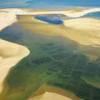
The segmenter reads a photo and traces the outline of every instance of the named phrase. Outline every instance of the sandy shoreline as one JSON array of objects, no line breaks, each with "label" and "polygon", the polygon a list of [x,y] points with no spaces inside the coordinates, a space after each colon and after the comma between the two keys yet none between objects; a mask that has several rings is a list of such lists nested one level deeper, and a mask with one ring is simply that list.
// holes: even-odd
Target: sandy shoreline
[{"label": "sandy shoreline", "polygon": [[12,24],[17,21],[16,16],[15,14],[12,14],[4,12],[0,12],[0,31],[4,29],[6,27]]},{"label": "sandy shoreline", "polygon": [[57,93],[49,92],[45,92],[44,94],[37,96],[34,97],[29,99],[30,100],[73,100],[65,96],[61,95]]},{"label": "sandy shoreline", "polygon": [[93,30],[91,29],[96,30],[100,31],[100,20],[99,20],[92,18],[78,18],[76,19],[64,20],[64,25],[68,27],[71,27],[76,29],[89,30]]},{"label": "sandy shoreline", "polygon": [[[5,40],[0,39],[0,92],[2,92],[3,87],[3,83],[10,70],[10,68],[11,68],[17,64],[20,60],[29,55],[30,52],[29,51],[27,48],[21,45],[10,42],[9,42]],[[12,24],[17,21],[16,16],[17,15],[12,15],[8,13],[0,13],[0,23],[1,21],[0,27],[0,31],[6,27]]]},{"label": "sandy shoreline", "polygon": [[60,88],[53,86],[49,86],[46,85],[42,86],[42,87],[38,89],[34,96],[28,99],[29,100],[80,100],[80,98],[75,95],[75,94],[70,91],[67,91]]},{"label": "sandy shoreline", "polygon": [[100,20],[95,19],[91,18],[80,18],[76,19],[64,20],[64,25],[68,28],[74,29],[75,31],[79,31],[77,33],[73,34],[71,33],[66,35],[66,34],[64,35],[75,41],[83,45],[92,45],[93,46],[100,45],[100,33],[99,35],[100,29]]},{"label": "sandy shoreline", "polygon": [[14,8],[9,9],[5,8],[7,9],[1,9],[1,11],[8,12],[11,14],[20,15],[34,15],[47,14],[62,14],[69,17],[74,18],[81,17],[87,14],[96,12],[100,12],[100,8],[86,8],[88,9],[82,8],[78,8],[81,10],[76,10],[72,9],[68,10],[70,9],[65,10],[57,11],[58,10],[52,11],[53,10],[49,11],[44,10],[46,11],[39,11],[35,12],[34,10],[29,11],[26,9],[20,9],[16,8],[12,9]]}]

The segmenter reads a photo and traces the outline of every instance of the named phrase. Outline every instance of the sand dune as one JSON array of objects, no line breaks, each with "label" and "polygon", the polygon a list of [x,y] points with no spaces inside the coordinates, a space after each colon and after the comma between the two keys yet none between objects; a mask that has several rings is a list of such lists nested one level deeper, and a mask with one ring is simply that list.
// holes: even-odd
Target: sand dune
[{"label": "sand dune", "polygon": [[0,12],[0,30],[1,30],[6,27],[12,24],[17,21],[16,16],[15,14],[12,14],[4,12]]},{"label": "sand dune", "polygon": [[86,45],[90,45],[95,46],[96,45],[100,45],[100,33],[99,35],[100,29],[100,20],[89,18],[79,18],[77,19],[65,20],[64,23],[65,26],[70,28],[73,29],[74,29],[80,32],[79,34],[78,32],[72,35],[70,34],[69,36],[67,33],[67,36],[73,40],[74,40],[80,43],[81,44]]},{"label": "sand dune", "polygon": [[29,51],[26,47],[13,43],[0,39],[0,91],[2,91],[3,82],[8,73],[10,69],[11,68],[16,65],[19,61],[28,55],[29,55]]},{"label": "sand dune", "polygon": [[80,100],[80,98],[76,96],[73,92],[69,91],[59,88],[58,88],[54,86],[50,86],[44,85],[38,89],[34,94],[34,96],[32,96],[27,100]]},{"label": "sand dune", "polygon": [[79,8],[80,10],[81,11],[77,10],[79,11],[72,9],[73,10],[69,9],[71,10],[67,9],[69,10],[64,10],[56,11],[58,10],[50,11],[47,10],[43,11],[33,11],[35,10],[28,11],[23,9],[19,9],[15,8],[16,9],[1,9],[1,11],[9,12],[11,14],[24,15],[34,15],[47,14],[63,14],[64,15],[72,18],[81,17],[89,13],[100,12],[100,8],[89,8],[85,9],[83,8]]},{"label": "sand dune", "polygon": [[50,92],[45,92],[44,94],[37,96],[33,97],[35,98],[31,98],[28,100],[72,100],[72,99],[62,95],[56,93]]},{"label": "sand dune", "polygon": [[[15,66],[20,60],[29,55],[29,50],[25,47],[18,44],[13,43],[0,39],[0,92],[2,91],[3,87],[3,83],[11,67]],[[0,23],[1,21],[0,26],[0,30],[1,30],[17,21],[16,19],[16,15],[12,15],[8,13],[0,13]]]},{"label": "sand dune", "polygon": [[64,12],[64,16],[65,14],[66,16],[74,18],[81,17],[90,13],[100,12],[100,8],[86,8],[88,9],[83,9],[83,10],[78,12],[74,11],[73,12],[69,11],[70,12]]},{"label": "sand dune", "polygon": [[93,30],[91,29],[96,30],[100,30],[100,20],[95,19],[91,18],[80,18],[76,19],[64,20],[64,25],[68,27],[72,27],[78,29],[82,29],[85,30],[83,29],[88,30]]}]

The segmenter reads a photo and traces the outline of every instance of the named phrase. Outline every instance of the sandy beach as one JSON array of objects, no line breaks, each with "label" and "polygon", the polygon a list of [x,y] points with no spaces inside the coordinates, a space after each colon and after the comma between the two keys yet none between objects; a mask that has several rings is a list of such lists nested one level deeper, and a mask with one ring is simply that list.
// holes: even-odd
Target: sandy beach
[{"label": "sandy beach", "polygon": [[37,90],[38,91],[34,94],[36,95],[32,97],[27,100],[80,100],[80,98],[75,95],[75,94],[70,91],[67,91],[66,89],[66,91],[62,89],[57,87],[44,85],[45,86],[43,86]]},{"label": "sandy beach", "polygon": [[[3,83],[11,68],[17,64],[20,60],[29,55],[29,50],[24,46],[14,43],[6,41],[7,40],[0,39],[0,92],[2,91],[3,87]],[[0,31],[6,27],[12,24],[17,21],[16,16],[17,15],[12,15],[8,13],[0,13],[0,23],[1,21],[0,27]]]},{"label": "sandy beach", "polygon": [[93,30],[91,29],[99,31],[100,29],[100,20],[95,19],[91,18],[78,18],[76,19],[64,20],[64,24],[65,26],[77,29],[86,30]]},{"label": "sandy beach", "polygon": [[2,13],[4,11],[5,12],[9,12],[11,14],[24,15],[34,15],[47,14],[62,14],[71,18],[76,18],[81,17],[87,14],[95,12],[100,12],[100,8],[85,8],[87,9],[83,8],[72,9],[62,10],[57,11],[59,10],[50,10],[52,11],[48,10],[44,10],[36,11],[29,9],[31,10],[23,9],[11,8],[9,9],[1,9]]},{"label": "sandy beach", "polygon": [[67,97],[56,93],[50,92],[45,92],[44,94],[39,96],[35,96],[34,98],[28,99],[31,100],[73,100]]},{"label": "sandy beach", "polygon": [[4,12],[0,12],[0,23],[1,21],[0,26],[0,30],[2,30],[6,27],[12,24],[17,21],[16,16],[15,14],[12,14]]},{"label": "sandy beach", "polygon": [[92,45],[93,46],[100,45],[100,33],[99,35],[100,27],[100,20],[95,19],[91,18],[78,18],[76,19],[64,20],[64,24],[67,28],[71,28],[72,30],[75,29],[73,30],[78,31],[75,35],[74,33],[76,32],[73,33],[67,34],[64,35],[75,41],[83,45]]}]

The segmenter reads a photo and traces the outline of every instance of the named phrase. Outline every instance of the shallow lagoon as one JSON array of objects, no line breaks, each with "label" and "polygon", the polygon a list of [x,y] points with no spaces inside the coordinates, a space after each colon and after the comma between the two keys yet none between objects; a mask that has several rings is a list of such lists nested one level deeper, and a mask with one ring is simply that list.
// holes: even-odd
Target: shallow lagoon
[{"label": "shallow lagoon", "polygon": [[39,16],[34,17],[39,20],[41,20],[48,23],[53,24],[57,24],[55,25],[59,24],[57,25],[62,24],[63,24],[63,20],[59,17],[55,16],[48,15],[50,16],[43,15],[39,15]]},{"label": "shallow lagoon", "polygon": [[[94,76],[91,80],[95,80],[95,76],[99,78],[100,63],[99,65],[100,59],[99,57],[97,60],[91,61],[89,57],[88,56],[84,54],[84,52],[80,50],[80,44],[74,41],[64,37],[59,34],[63,34],[63,32],[68,33],[72,32],[75,33],[80,32],[77,30],[68,28],[66,29],[62,24],[58,25],[47,24],[35,22],[37,21],[32,19],[33,16],[19,16],[18,18],[19,22],[18,23],[14,23],[13,25],[8,27],[1,32],[0,33],[0,37],[6,40],[18,43],[27,46],[31,52],[31,53],[28,57],[24,59],[11,70],[5,81],[5,87],[0,97],[1,100],[27,100],[30,96],[34,96],[34,93],[41,87],[46,84],[46,85],[58,87],[63,89],[66,91],[70,91],[75,95],[80,98],[86,100],[98,100],[100,97],[100,89],[94,85],[86,84],[88,83],[84,80],[87,80],[87,76]],[[97,83],[99,83],[99,80],[97,80]],[[72,95],[70,95],[70,98],[72,98]],[[92,48],[88,46],[88,48],[90,48],[91,49]]]}]

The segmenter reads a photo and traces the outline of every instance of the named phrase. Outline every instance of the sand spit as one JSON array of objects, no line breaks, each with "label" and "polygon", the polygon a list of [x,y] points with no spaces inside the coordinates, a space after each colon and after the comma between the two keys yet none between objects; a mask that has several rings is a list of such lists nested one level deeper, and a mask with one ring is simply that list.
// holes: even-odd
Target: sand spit
[{"label": "sand spit", "polygon": [[0,12],[0,30],[1,30],[6,27],[12,24],[17,21],[16,16],[15,14],[12,14],[4,12]]},{"label": "sand spit", "polygon": [[[10,71],[10,67],[11,68],[17,64],[20,60],[29,55],[30,52],[29,51],[27,48],[21,45],[13,43],[0,39],[0,92],[2,92],[3,87],[3,83],[5,79],[8,74],[8,72]],[[8,13],[0,13],[0,23],[1,21],[0,26],[0,30],[1,30],[17,21],[16,19],[16,15],[13,15],[12,13],[12,15]]]},{"label": "sand spit", "polygon": [[31,100],[72,100],[72,99],[62,95],[56,93],[50,92],[45,92],[44,94],[37,96],[33,97],[35,98],[28,99]]},{"label": "sand spit", "polygon": [[48,10],[41,11],[43,10],[37,11],[31,10],[31,11],[23,9],[13,8],[15,9],[12,8],[10,9],[1,9],[1,11],[8,12],[11,14],[22,15],[34,15],[47,14],[62,14],[69,17],[74,18],[81,17],[87,14],[96,12],[100,12],[100,8],[89,8],[85,9],[83,8],[79,8],[79,10],[78,11],[73,9],[68,10],[70,9],[64,10],[58,10],[60,11],[54,10],[53,11],[51,10],[52,11]]},{"label": "sand spit", "polygon": [[74,40],[83,45],[92,45],[93,46],[100,45],[100,33],[99,35],[100,29],[100,20],[95,19],[91,18],[78,18],[76,19],[64,20],[64,25],[68,28],[69,28],[79,31],[77,33],[73,34],[70,33],[70,35],[67,34],[67,35],[70,39]]},{"label": "sand spit", "polygon": [[95,19],[91,18],[78,18],[76,19],[64,20],[64,25],[68,27],[71,27],[77,29],[89,30],[93,30],[91,29],[95,30],[99,30],[100,32],[100,20]]},{"label": "sand spit", "polygon": [[63,12],[64,14],[65,15],[69,17],[76,18],[84,16],[90,13],[100,12],[100,8],[90,8],[84,9],[83,7],[83,10],[77,11],[71,11]]},{"label": "sand spit", "polygon": [[26,47],[13,43],[0,39],[0,91],[2,91],[3,86],[3,82],[7,75],[10,69],[11,68],[17,64],[20,60],[29,55],[29,51]]},{"label": "sand spit", "polygon": [[43,86],[38,89],[37,92],[35,92],[34,96],[31,97],[27,100],[80,100],[80,98],[76,96],[73,92],[62,89],[54,86],[43,85]]}]

